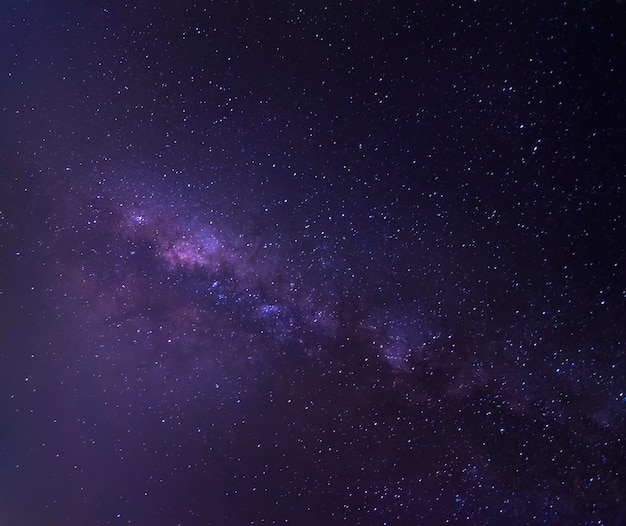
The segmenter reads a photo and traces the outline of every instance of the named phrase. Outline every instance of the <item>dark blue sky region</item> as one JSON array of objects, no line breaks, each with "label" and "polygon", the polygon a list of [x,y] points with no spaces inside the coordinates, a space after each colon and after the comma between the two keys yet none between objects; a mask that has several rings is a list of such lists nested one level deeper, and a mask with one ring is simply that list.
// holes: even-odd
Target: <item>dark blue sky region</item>
[{"label": "dark blue sky region", "polygon": [[626,521],[626,350],[624,61],[626,16],[622,2],[346,2],[90,2],[3,1],[0,17],[0,524],[189,526],[263,524],[336,525],[498,524],[621,525]]}]

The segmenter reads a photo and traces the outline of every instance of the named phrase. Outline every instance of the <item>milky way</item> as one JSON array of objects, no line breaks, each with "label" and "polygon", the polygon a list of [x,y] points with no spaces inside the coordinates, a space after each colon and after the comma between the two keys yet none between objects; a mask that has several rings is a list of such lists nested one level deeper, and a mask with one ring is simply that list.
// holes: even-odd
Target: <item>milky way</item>
[{"label": "milky way", "polygon": [[249,3],[99,5],[34,1],[2,4],[0,111],[0,524],[40,525],[445,524],[621,524],[626,520],[625,437],[626,399],[626,305],[623,146],[624,13],[621,7],[466,2],[425,7],[410,2],[325,3]]}]

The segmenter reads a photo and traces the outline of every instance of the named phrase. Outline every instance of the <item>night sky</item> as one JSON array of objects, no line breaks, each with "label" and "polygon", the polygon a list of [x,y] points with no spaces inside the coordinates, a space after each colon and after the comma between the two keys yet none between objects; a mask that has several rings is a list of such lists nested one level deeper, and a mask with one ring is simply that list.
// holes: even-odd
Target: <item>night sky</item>
[{"label": "night sky", "polygon": [[152,525],[156,526],[327,525],[626,525],[626,274],[626,6],[621,2],[462,2],[332,1],[103,2],[3,0],[0,11],[0,526]]}]

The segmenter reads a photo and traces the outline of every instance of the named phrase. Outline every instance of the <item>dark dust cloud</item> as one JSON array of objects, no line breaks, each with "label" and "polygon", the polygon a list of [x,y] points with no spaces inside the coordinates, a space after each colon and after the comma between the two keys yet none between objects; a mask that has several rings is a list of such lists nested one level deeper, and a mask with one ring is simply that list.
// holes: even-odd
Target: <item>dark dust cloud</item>
[{"label": "dark dust cloud", "polygon": [[306,525],[533,524],[618,526],[626,523],[626,337],[625,106],[626,12],[623,2],[289,2],[102,2],[6,0],[0,10],[0,525]]}]

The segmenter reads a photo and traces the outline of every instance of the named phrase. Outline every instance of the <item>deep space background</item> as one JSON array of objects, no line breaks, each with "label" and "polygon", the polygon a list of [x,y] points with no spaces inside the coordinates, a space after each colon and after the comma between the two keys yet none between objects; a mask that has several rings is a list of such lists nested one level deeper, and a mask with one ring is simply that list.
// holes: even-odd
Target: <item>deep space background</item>
[{"label": "deep space background", "polygon": [[625,170],[626,6],[621,2],[476,2],[324,1],[104,2],[3,0],[0,7],[0,522],[8,526],[334,524],[369,525],[626,524],[626,191]]}]

